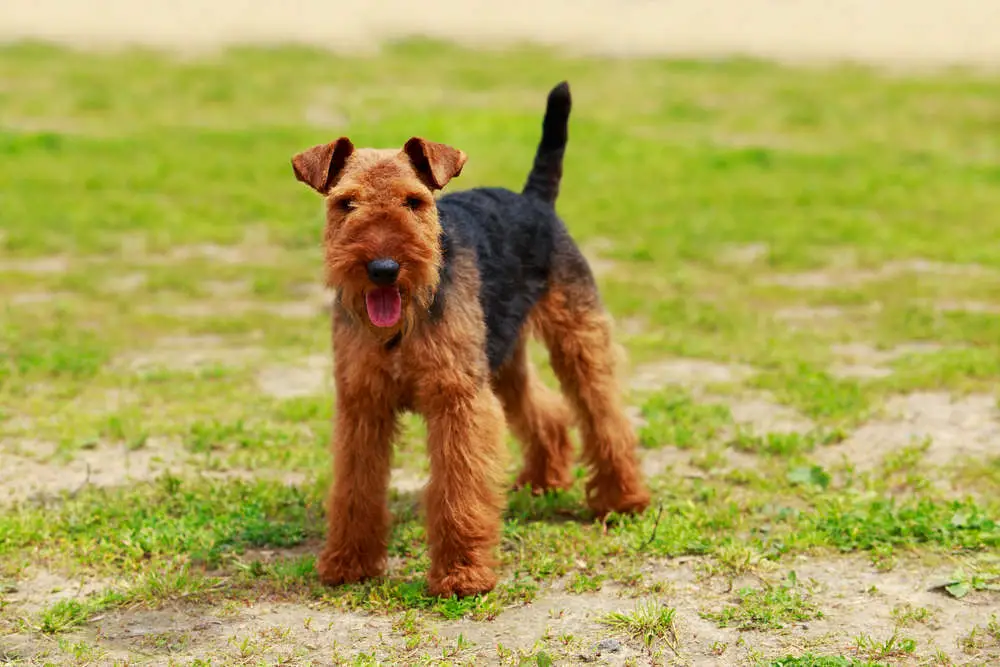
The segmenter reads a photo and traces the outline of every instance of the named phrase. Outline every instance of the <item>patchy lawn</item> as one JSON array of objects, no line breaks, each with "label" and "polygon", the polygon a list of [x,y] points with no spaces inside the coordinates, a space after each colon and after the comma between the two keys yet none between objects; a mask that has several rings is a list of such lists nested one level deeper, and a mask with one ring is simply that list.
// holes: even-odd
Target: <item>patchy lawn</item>
[{"label": "patchy lawn", "polygon": [[[710,62],[562,57],[536,48],[484,55],[412,40],[357,59],[300,48],[234,50],[182,60],[149,52],[83,53],[30,44],[0,47],[0,584],[0,661],[21,664],[545,664],[595,661],[616,664],[988,664],[1000,659],[1000,415],[996,390],[1000,373],[1000,78],[967,73],[887,75],[857,67],[790,69],[744,59]],[[628,357],[622,373],[656,500],[645,516],[597,524],[585,511],[580,489],[541,498],[511,494],[502,543],[503,579],[495,593],[463,601],[429,598],[423,585],[427,561],[419,499],[426,472],[421,421],[409,418],[395,457],[390,576],[368,584],[328,589],[315,580],[314,555],[321,544],[331,410],[328,297],[319,286],[321,209],[292,176],[288,159],[301,148],[348,133],[357,145],[399,145],[415,134],[454,144],[471,156],[455,187],[523,184],[536,145],[547,89],[565,77],[576,97],[560,211],[591,258]]]}]

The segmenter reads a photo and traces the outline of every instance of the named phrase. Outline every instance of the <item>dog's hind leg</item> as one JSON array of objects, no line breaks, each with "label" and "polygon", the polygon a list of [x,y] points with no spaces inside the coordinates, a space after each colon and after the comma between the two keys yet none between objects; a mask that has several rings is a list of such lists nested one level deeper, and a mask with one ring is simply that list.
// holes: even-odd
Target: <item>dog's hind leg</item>
[{"label": "dog's hind leg", "polygon": [[582,255],[567,237],[558,249],[548,292],[536,306],[532,319],[549,349],[552,366],[570,403],[576,411],[581,430],[584,460],[592,470],[587,485],[588,504],[600,516],[613,512],[635,512],[644,510],[650,501],[637,460],[637,440],[633,427],[623,409],[616,372],[610,320],[601,303],[593,277]]},{"label": "dog's hind leg", "polygon": [[524,453],[524,468],[517,479],[516,487],[530,486],[533,492],[538,493],[551,489],[567,489],[572,483],[571,471],[573,448],[568,431],[572,416],[562,397],[548,388],[537,375],[529,360],[525,343],[526,336],[522,335],[511,357],[496,373],[493,380],[494,390],[502,403],[509,427],[522,446]]}]

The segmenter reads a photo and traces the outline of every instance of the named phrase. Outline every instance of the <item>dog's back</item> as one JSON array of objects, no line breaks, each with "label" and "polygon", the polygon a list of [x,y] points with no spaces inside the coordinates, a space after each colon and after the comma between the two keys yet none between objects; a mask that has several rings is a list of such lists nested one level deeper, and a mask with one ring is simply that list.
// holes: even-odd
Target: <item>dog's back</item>
[{"label": "dog's back", "polygon": [[554,261],[560,253],[578,254],[554,208],[561,180],[563,157],[568,138],[568,119],[571,107],[569,85],[563,82],[549,92],[542,135],[533,165],[521,194],[502,188],[477,188],[446,195],[437,200],[444,235],[444,267],[442,284],[446,291],[452,262],[458,252],[472,251],[479,270],[480,296],[487,329],[487,352],[491,370],[495,371],[509,356],[533,307],[546,291]]}]

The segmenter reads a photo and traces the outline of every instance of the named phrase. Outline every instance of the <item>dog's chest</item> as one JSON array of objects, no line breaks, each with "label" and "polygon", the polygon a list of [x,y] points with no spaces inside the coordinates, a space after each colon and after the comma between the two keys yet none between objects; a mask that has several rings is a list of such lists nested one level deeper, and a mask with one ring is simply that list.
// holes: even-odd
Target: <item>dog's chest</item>
[{"label": "dog's chest", "polygon": [[412,359],[408,359],[406,354],[403,350],[397,349],[388,353],[383,369],[388,376],[397,393],[399,408],[403,410],[409,410],[413,408],[414,400],[414,372]]},{"label": "dog's chest", "polygon": [[387,370],[394,383],[398,385],[402,385],[406,379],[404,375],[405,368],[403,355],[398,350],[394,350],[389,353],[388,367]]}]

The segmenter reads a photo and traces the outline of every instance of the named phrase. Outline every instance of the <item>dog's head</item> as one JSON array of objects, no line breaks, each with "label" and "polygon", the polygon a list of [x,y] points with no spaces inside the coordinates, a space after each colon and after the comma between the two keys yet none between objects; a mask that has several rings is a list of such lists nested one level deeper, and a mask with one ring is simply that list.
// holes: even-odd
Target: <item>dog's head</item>
[{"label": "dog's head", "polygon": [[324,234],[326,281],[328,286],[339,291],[342,303],[381,338],[388,339],[411,328],[418,312],[427,311],[438,285],[441,260],[441,228],[433,195],[461,172],[467,156],[459,149],[415,137],[410,139],[402,149],[356,149],[347,137],[343,137],[333,142],[313,147],[294,156],[292,162],[296,177],[326,197],[326,226]]}]

